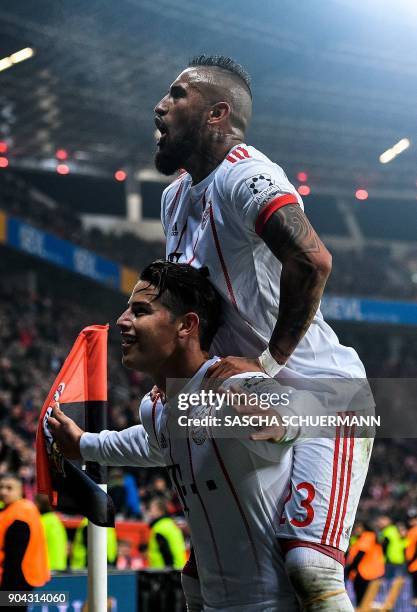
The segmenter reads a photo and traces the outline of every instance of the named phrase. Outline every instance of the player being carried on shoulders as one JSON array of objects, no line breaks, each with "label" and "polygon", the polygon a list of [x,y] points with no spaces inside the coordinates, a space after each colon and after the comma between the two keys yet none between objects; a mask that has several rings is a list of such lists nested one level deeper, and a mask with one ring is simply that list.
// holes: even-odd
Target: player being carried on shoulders
[{"label": "player being carried on shoulders", "polygon": [[[355,350],[342,345],[322,316],[319,305],[331,267],[331,257],[305,215],[301,198],[281,168],[258,150],[244,143],[245,133],[251,116],[252,96],[249,77],[244,69],[229,58],[218,56],[199,56],[174,80],[167,93],[155,107],[155,123],[161,134],[154,163],[160,172],[169,175],[181,169],[185,171],[163,192],[161,217],[166,237],[166,256],[171,261],[208,267],[211,281],[223,298],[223,323],[214,339],[212,352],[225,358],[211,368],[211,376],[224,379],[243,371],[259,369],[278,379],[292,378],[301,385],[318,378],[352,381],[366,378],[365,370]],[[370,458],[372,439],[355,437],[352,427],[338,427],[334,436],[299,440],[295,445],[290,487],[279,529],[279,536],[288,573],[305,610],[353,610],[344,586],[343,573],[344,557]],[[364,408],[351,401],[333,407],[342,412]]]}]

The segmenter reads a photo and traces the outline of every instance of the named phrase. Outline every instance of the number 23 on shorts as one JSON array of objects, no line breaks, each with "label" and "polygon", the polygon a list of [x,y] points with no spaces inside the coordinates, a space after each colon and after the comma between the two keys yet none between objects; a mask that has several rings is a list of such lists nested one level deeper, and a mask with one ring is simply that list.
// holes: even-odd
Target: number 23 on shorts
[{"label": "number 23 on shorts", "polygon": [[[296,486],[296,490],[305,494],[304,498],[300,500],[300,504],[305,513],[305,517],[301,520],[294,517],[290,519],[290,523],[295,527],[301,528],[306,527],[311,524],[314,518],[314,510],[312,503],[315,497],[316,493],[314,486],[310,483],[306,482],[301,482]],[[293,492],[292,486],[291,485],[287,496],[285,500],[280,520],[280,525],[286,524],[286,518],[284,517],[285,507],[287,503],[291,500]]]}]

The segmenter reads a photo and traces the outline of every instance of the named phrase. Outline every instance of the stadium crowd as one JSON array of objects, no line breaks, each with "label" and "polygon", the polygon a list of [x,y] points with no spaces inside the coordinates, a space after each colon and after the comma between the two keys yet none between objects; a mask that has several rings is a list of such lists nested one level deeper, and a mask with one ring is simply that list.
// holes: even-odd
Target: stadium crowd
[{"label": "stadium crowd", "polygon": [[[1,172],[0,177],[0,209],[9,214],[21,218],[37,227],[125,265],[139,269],[145,261],[150,261],[164,256],[164,244],[159,241],[144,241],[132,233],[106,233],[98,228],[84,229],[79,216],[67,206],[63,206],[49,200],[33,189],[24,179],[9,172]],[[417,250],[410,249],[399,257],[394,257],[389,247],[381,246],[372,246],[366,245],[366,252],[352,249],[332,249],[333,261],[333,271],[328,283],[327,292],[336,294],[413,300],[417,300]]]}]

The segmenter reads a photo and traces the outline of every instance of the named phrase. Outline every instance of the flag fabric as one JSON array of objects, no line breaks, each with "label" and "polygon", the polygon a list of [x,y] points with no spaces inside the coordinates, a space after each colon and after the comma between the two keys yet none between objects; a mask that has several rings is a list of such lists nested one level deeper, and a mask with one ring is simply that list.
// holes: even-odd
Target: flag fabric
[{"label": "flag fabric", "polygon": [[114,525],[114,510],[111,498],[97,485],[105,483],[104,469],[95,464],[87,464],[85,471],[81,469],[81,462],[66,460],[59,451],[47,426],[47,422],[55,401],[59,402],[60,408],[82,428],[88,431],[98,431],[106,426],[107,404],[107,347],[108,325],[94,325],[85,328],[81,331],[54,382],[43,405],[39,419],[36,440],[36,461],[37,489],[39,493],[47,494],[51,504],[59,510],[82,514],[98,526],[110,526]]}]

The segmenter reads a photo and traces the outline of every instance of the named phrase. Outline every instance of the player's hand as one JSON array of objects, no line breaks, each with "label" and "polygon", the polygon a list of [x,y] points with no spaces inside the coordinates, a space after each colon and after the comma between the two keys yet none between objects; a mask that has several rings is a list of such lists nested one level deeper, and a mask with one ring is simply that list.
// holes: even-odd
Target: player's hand
[{"label": "player's hand", "polygon": [[[279,413],[275,410],[271,408],[263,408],[249,404],[248,401],[248,392],[242,388],[239,384],[235,384],[228,387],[229,392],[238,395],[239,399],[238,403],[233,402],[233,407],[239,415],[243,415],[268,417],[268,421],[273,417],[280,417]],[[271,425],[259,426],[255,432],[250,435],[250,439],[256,441],[263,441],[278,442],[282,439],[286,432],[286,428],[281,424],[273,424]],[[220,391],[227,392],[227,389],[221,387]]]},{"label": "player's hand", "polygon": [[251,359],[240,357],[229,356],[221,359],[208,369],[206,377],[211,378],[216,378],[225,380],[235,375],[246,372],[264,372],[258,360],[256,359]]},{"label": "player's hand", "polygon": [[63,413],[59,406],[59,402],[55,402],[51,415],[48,419],[48,426],[60,452],[68,459],[81,459],[82,457],[80,451],[80,439],[84,432],[74,421]]}]

